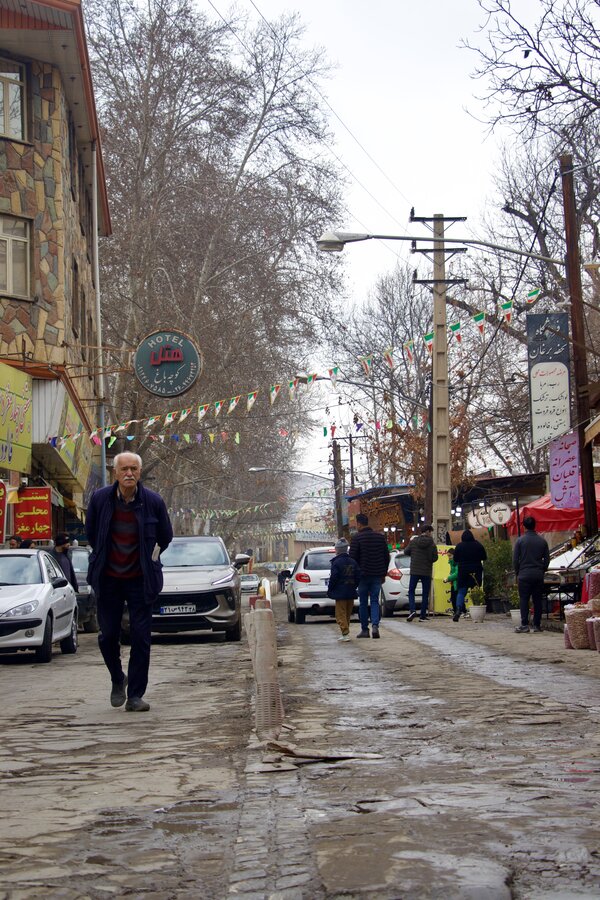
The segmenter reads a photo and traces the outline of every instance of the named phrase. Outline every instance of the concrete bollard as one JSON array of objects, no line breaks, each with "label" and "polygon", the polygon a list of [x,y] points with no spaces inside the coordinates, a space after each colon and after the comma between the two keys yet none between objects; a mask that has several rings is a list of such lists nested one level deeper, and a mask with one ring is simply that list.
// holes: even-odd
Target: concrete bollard
[{"label": "concrete bollard", "polygon": [[251,654],[256,685],[256,708],[255,725],[258,737],[262,740],[277,738],[284,718],[284,713],[278,681],[277,664],[276,630],[273,612],[270,608],[258,608],[259,604],[268,604],[268,599],[256,601],[255,609],[245,617],[245,626]]}]

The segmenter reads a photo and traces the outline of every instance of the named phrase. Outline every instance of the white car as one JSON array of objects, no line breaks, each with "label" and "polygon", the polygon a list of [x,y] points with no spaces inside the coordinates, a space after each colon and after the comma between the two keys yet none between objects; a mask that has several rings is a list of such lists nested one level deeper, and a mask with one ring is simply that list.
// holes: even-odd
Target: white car
[{"label": "white car", "polygon": [[[295,564],[285,588],[287,599],[288,622],[303,624],[307,614],[314,615],[335,615],[335,600],[327,598],[327,588],[329,580],[331,562],[335,554],[335,550],[332,546],[311,548],[303,553]],[[354,609],[358,610],[358,600],[356,600]]]},{"label": "white car", "polygon": [[[381,608],[383,617],[392,617],[394,612],[398,610],[408,610],[409,606],[408,595],[410,572],[410,557],[400,552],[392,555],[386,579],[382,585],[381,594]],[[422,597],[422,585],[419,580],[415,593],[415,602],[418,610]]]},{"label": "white car", "polygon": [[60,650],[67,655],[77,652],[77,627],[78,607],[75,593],[58,563],[44,550],[33,549],[29,550],[0,550],[0,653],[13,653],[26,650],[34,651],[36,662],[51,662],[53,643],[60,642]]},{"label": "white car", "polygon": [[255,574],[241,574],[240,577],[242,593],[250,593],[257,594],[261,583],[259,576]]}]

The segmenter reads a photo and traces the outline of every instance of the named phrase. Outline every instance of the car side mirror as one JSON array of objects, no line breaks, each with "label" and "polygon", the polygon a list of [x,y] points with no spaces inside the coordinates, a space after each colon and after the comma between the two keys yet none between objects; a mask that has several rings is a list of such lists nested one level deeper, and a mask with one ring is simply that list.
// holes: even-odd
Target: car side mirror
[{"label": "car side mirror", "polygon": [[251,557],[247,554],[239,553],[241,554],[237,554],[233,562],[234,568],[238,569],[245,565],[250,561]]},{"label": "car side mirror", "polygon": [[69,583],[66,577],[56,577],[51,580],[52,586],[55,588],[60,588],[68,586]]}]

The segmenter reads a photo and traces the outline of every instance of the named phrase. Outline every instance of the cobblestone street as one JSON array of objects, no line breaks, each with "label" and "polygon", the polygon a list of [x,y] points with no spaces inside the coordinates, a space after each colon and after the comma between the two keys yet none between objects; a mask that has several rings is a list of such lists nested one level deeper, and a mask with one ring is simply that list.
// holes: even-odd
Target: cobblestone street
[{"label": "cobblestone street", "polygon": [[121,896],[164,898],[383,898],[546,898],[597,897],[600,874],[597,827],[600,786],[597,767],[600,709],[597,652],[565,650],[560,632],[515,636],[509,618],[489,616],[482,625],[439,618],[420,625],[397,617],[382,624],[382,640],[338,644],[336,626],[329,620],[289,626],[277,598],[280,675],[287,718],[279,743],[310,751],[303,760],[263,750],[253,734],[253,682],[247,645],[226,644],[209,637],[155,640],[147,716],[132,716],[108,706],[105,679],[93,636],[84,636],[77,657],[56,656],[48,668],[2,658],[0,668],[5,706],[1,764],[4,815],[0,833],[3,898],[71,898]]}]

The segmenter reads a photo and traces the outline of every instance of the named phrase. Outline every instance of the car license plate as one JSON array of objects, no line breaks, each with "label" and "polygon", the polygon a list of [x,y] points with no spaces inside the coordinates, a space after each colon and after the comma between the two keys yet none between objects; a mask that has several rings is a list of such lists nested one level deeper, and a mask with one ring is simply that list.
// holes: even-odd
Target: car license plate
[{"label": "car license plate", "polygon": [[163,615],[190,614],[196,613],[196,606],[193,604],[180,604],[182,605],[160,606],[160,614]]}]

